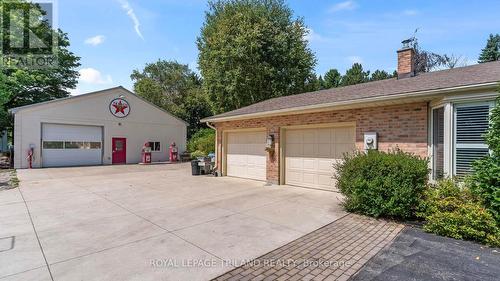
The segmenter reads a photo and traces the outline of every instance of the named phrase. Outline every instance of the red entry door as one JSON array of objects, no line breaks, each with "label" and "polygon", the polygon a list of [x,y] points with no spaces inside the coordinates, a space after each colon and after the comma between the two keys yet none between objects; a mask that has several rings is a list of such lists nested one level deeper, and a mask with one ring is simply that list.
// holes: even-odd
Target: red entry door
[{"label": "red entry door", "polygon": [[112,164],[125,164],[126,162],[126,138],[112,138]]}]

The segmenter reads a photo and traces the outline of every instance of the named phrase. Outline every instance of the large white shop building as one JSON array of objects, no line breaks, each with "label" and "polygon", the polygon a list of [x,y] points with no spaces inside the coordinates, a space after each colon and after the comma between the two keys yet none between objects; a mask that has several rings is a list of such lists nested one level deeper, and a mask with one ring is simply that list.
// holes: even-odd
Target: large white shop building
[{"label": "large white shop building", "polygon": [[169,161],[169,145],[175,141],[179,152],[183,152],[186,148],[186,135],[187,123],[146,101],[133,93],[120,86],[118,87],[76,96],[15,108],[10,111],[15,116],[14,129],[14,162],[15,168],[29,168],[28,154],[33,151],[32,164],[34,168],[41,167],[53,167],[98,165],[137,163],[141,162],[142,150],[144,143],[149,142],[152,149],[152,162]]}]

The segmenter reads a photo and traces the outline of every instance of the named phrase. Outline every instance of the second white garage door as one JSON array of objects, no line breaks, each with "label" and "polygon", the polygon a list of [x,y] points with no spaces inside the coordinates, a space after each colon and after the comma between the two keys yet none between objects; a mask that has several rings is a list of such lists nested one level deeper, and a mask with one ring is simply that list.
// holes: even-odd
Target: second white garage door
[{"label": "second white garage door", "polygon": [[333,175],[333,164],[342,159],[343,153],[355,151],[355,127],[330,127],[328,128],[298,129],[285,129],[285,184],[332,190],[336,190]]},{"label": "second white garage door", "polygon": [[102,165],[102,127],[98,126],[64,125],[65,124],[42,124],[42,167],[49,167],[75,166],[92,165]]},{"label": "second white garage door", "polygon": [[250,132],[229,132],[227,135],[227,175],[232,176],[260,180],[266,180],[266,150],[265,152],[266,135],[265,131],[252,131]]}]

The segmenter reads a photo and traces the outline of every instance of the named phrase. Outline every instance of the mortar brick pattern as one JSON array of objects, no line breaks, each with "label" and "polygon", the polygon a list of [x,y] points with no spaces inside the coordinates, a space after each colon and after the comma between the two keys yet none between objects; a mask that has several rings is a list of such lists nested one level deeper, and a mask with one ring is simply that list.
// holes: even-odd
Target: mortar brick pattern
[{"label": "mortar brick pattern", "polygon": [[427,158],[427,140],[428,114],[427,102],[416,103],[356,109],[320,112],[278,116],[215,123],[217,130],[218,161],[217,166],[221,169],[223,131],[227,130],[255,128],[266,128],[267,134],[275,135],[275,153],[267,156],[267,182],[279,184],[280,134],[280,128],[287,126],[329,123],[356,122],[356,145],[359,150],[363,150],[363,140],[365,132],[374,131],[378,133],[378,140],[379,150],[385,151],[396,148]]},{"label": "mortar brick pattern", "polygon": [[403,225],[382,220],[378,220],[354,214],[350,214],[324,227],[310,233],[298,239],[214,279],[215,280],[346,280],[357,273],[366,262],[394,239],[404,227]]}]

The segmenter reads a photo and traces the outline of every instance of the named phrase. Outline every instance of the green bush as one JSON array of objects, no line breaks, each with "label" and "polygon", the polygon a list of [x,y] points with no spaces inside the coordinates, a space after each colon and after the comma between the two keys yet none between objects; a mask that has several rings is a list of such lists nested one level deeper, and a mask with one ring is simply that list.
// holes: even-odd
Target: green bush
[{"label": "green bush", "polygon": [[467,187],[460,187],[457,183],[449,179],[439,181],[436,185],[430,187],[425,193],[425,201],[423,202],[419,216],[425,219],[424,230],[432,233],[457,239],[472,240],[496,246],[500,246],[500,230],[497,226],[495,220],[490,212],[482,206],[481,202],[473,195]]},{"label": "green bush", "polygon": [[486,135],[485,139],[491,152],[491,155],[473,163],[473,172],[468,179],[468,183],[470,186],[472,192],[480,198],[487,209],[492,213],[496,220],[498,226],[500,226],[500,98],[498,98],[495,107],[492,111],[490,118],[490,127]]},{"label": "green bush", "polygon": [[205,128],[200,130],[193,135],[189,141],[187,145],[188,151],[192,153],[196,151],[200,151],[206,155],[210,153],[215,151],[215,131],[209,128]]},{"label": "green bush", "polygon": [[205,157],[207,156],[207,154],[201,151],[197,150],[195,151],[190,154],[191,158],[196,159],[194,158]]},{"label": "green bush", "polygon": [[355,212],[375,217],[389,217],[399,219],[407,219],[415,217],[415,213],[421,201],[428,180],[428,164],[427,160],[414,155],[395,150],[390,152],[369,151],[365,153],[360,152],[345,156],[342,162],[335,165],[336,172],[335,177],[338,181],[337,185],[343,195],[345,195],[344,206],[348,211]]}]

